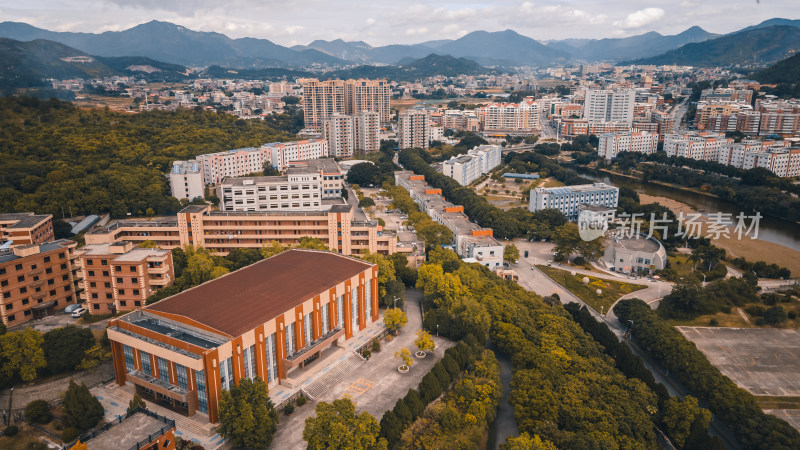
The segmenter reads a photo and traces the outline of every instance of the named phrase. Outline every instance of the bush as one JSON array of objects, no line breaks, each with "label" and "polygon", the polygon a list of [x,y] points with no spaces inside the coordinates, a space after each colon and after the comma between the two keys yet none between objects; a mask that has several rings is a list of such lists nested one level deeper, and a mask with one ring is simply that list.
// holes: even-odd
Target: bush
[{"label": "bush", "polygon": [[289,402],[284,408],[283,411],[286,415],[290,415],[294,412],[295,406],[293,402]]},{"label": "bush", "polygon": [[371,346],[372,352],[380,352],[381,348],[381,345],[378,339],[373,339],[372,342]]},{"label": "bush", "polygon": [[579,265],[581,266],[587,264],[587,262],[585,258],[581,256],[578,256],[573,259],[573,264],[575,265]]},{"label": "bush", "polygon": [[36,441],[38,442],[31,442],[27,445],[26,450],[48,450],[49,447],[48,447],[45,443],[41,442]]},{"label": "bush", "polygon": [[27,405],[24,411],[25,418],[28,422],[42,424],[48,424],[52,419],[52,415],[48,403],[43,400],[34,400]]},{"label": "bush", "polygon": [[797,312],[795,311],[789,311],[787,314],[788,319],[792,319],[792,320],[797,318]]},{"label": "bush", "polygon": [[299,396],[296,400],[296,404],[300,407],[306,404],[308,400],[307,399],[307,398],[303,396]]},{"label": "bush", "polygon": [[782,306],[774,306],[764,311],[764,320],[767,324],[774,325],[781,323],[787,319],[787,315],[785,311]]},{"label": "bush", "polygon": [[82,383],[78,386],[74,381],[70,380],[69,386],[65,394],[63,406],[64,419],[67,424],[80,430],[87,430],[93,427],[103,418],[104,408],[96,397],[92,395],[87,387]]},{"label": "bush", "polygon": [[369,358],[371,355],[371,351],[368,349],[363,349],[361,352],[361,356],[365,358]]},{"label": "bush", "polygon": [[71,442],[76,439],[79,435],[79,434],[78,430],[74,427],[66,427],[62,432],[62,442],[67,443]]},{"label": "bush", "polygon": [[13,436],[17,434],[19,430],[17,426],[13,425],[9,425],[4,431],[4,435],[7,436]]},{"label": "bush", "polygon": [[752,316],[763,316],[765,311],[765,308],[761,306],[757,305],[748,306],[745,310],[746,313]]},{"label": "bush", "polygon": [[718,320],[716,318],[712,318],[711,320],[710,318],[709,325],[712,326],[718,326],[719,324]]}]

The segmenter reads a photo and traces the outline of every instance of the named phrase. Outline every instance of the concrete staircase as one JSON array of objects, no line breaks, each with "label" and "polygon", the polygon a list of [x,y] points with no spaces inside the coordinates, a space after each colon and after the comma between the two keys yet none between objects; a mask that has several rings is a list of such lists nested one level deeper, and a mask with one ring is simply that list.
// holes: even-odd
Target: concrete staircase
[{"label": "concrete staircase", "polygon": [[365,363],[365,360],[353,352],[347,352],[345,358],[331,369],[325,373],[321,375],[314,381],[302,389],[309,398],[313,399],[317,399],[329,389],[339,383],[343,377],[356,371],[359,367]]}]

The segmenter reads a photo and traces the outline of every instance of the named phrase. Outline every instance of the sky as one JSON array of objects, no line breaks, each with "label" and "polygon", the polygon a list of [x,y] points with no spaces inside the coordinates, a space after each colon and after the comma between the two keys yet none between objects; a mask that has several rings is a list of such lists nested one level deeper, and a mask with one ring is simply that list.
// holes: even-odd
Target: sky
[{"label": "sky", "polygon": [[570,38],[624,37],[654,31],[664,34],[675,34],[695,25],[716,33],[726,33],[776,17],[800,19],[800,0],[680,0],[658,1],[634,0],[573,0],[555,1],[521,0],[479,0],[411,2],[392,0],[347,1],[335,0],[51,0],[0,0],[0,21],[16,21],[55,31],[91,32],[118,31],[152,20],[172,22],[196,31],[216,31],[234,38],[246,37],[265,38],[282,45],[307,44],[316,39],[332,40],[339,38],[349,41],[362,40],[372,45],[409,44],[438,39],[455,39],[475,30],[498,31],[509,29],[541,41]]}]

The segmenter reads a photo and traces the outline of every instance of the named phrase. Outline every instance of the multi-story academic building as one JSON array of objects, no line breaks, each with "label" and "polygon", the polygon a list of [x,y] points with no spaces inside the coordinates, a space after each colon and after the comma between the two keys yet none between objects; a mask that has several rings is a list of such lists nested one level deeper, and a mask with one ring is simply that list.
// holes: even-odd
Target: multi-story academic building
[{"label": "multi-story academic building", "polygon": [[619,188],[603,183],[588,184],[548,188],[536,188],[531,191],[529,210],[533,212],[544,209],[556,209],[563,213],[569,221],[577,221],[582,204],[597,205],[616,208],[618,206]]},{"label": "multi-story academic building", "polygon": [[76,257],[74,250],[77,243],[69,240],[58,240],[35,244],[18,245],[13,248],[0,250],[0,316],[4,325],[11,326],[49,315],[77,301],[75,285],[78,277],[74,272],[72,262]]},{"label": "multi-story academic building", "polygon": [[174,161],[169,177],[172,196],[179,199],[185,198],[191,200],[199,197],[204,199],[204,192],[203,173],[199,163],[195,160],[189,161]]},{"label": "multi-story academic building", "polygon": [[149,240],[157,243],[161,248],[170,249],[187,245],[202,246],[217,254],[224,255],[234,248],[259,248],[273,241],[286,245],[297,245],[303,236],[320,238],[332,250],[346,255],[357,254],[363,249],[372,253],[391,254],[397,252],[397,236],[393,233],[381,230],[376,221],[372,221],[356,206],[349,203],[334,206],[325,211],[234,212],[212,211],[208,205],[189,205],[175,216],[158,220],[119,220],[102,229],[85,234],[86,244],[118,242],[124,240],[138,242]]},{"label": "multi-story academic building", "polygon": [[11,241],[11,246],[34,244],[40,244],[54,239],[54,232],[52,222],[52,215],[46,214],[35,214],[31,212],[25,212],[23,213],[8,213],[0,214],[0,244]]},{"label": "multi-story academic building", "polygon": [[663,148],[667,156],[678,156],[693,159],[714,161],[718,160],[718,152],[721,145],[727,143],[731,143],[733,140],[722,135],[708,132],[690,132],[682,134],[675,134],[664,136],[664,144]]},{"label": "multi-story academic building", "polygon": [[448,160],[442,163],[442,173],[445,175],[454,179],[464,187],[501,164],[501,147],[497,145],[482,145],[470,150],[464,155],[455,156]]},{"label": "multi-story academic building", "polygon": [[311,250],[289,250],[110,321],[108,329],[116,380],[119,385],[133,384],[137,392],[148,398],[156,398],[189,415],[202,414],[212,423],[219,420],[218,402],[222,391],[228,390],[242,379],[260,377],[272,387],[282,383],[294,387],[293,377],[299,368],[312,364],[328,349],[342,344],[355,336],[379,318],[378,295],[378,267],[372,263],[333,253]]},{"label": "multi-story academic building", "polygon": [[634,152],[648,154],[656,152],[659,138],[657,134],[644,132],[621,133],[610,133],[599,135],[598,155],[610,160],[615,157],[619,152]]},{"label": "multi-story academic building", "polygon": [[303,87],[303,105],[305,126],[320,129],[323,125],[324,121],[336,113],[341,113],[352,115],[362,111],[377,112],[381,123],[388,123],[390,119],[390,103],[391,89],[389,83],[383,79],[371,80],[366,79],[334,80],[320,81],[316,79],[304,79],[300,81]]},{"label": "multi-story academic building", "polygon": [[174,267],[170,250],[153,248],[138,248],[129,240],[105,244],[88,244],[74,251],[78,258],[76,267],[81,271],[82,300],[86,301],[87,307],[92,314],[111,314],[121,311],[131,311],[144,305],[146,298],[159,289],[174,284]]}]

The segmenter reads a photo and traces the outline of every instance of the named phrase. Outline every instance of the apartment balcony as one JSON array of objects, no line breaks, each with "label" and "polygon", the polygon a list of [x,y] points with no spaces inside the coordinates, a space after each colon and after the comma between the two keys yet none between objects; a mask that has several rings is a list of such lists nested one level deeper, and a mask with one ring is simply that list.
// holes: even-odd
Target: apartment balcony
[{"label": "apartment balcony", "polygon": [[43,274],[44,270],[42,269],[37,269],[29,272],[28,273],[29,276],[37,276]]},{"label": "apartment balcony", "polygon": [[150,278],[149,281],[150,285],[159,286],[165,286],[169,284],[171,280],[170,277],[164,276],[166,277],[156,278]]},{"label": "apartment balcony", "polygon": [[167,274],[169,271],[169,267],[165,265],[161,265],[163,266],[148,267],[147,269],[147,273],[152,274]]}]

